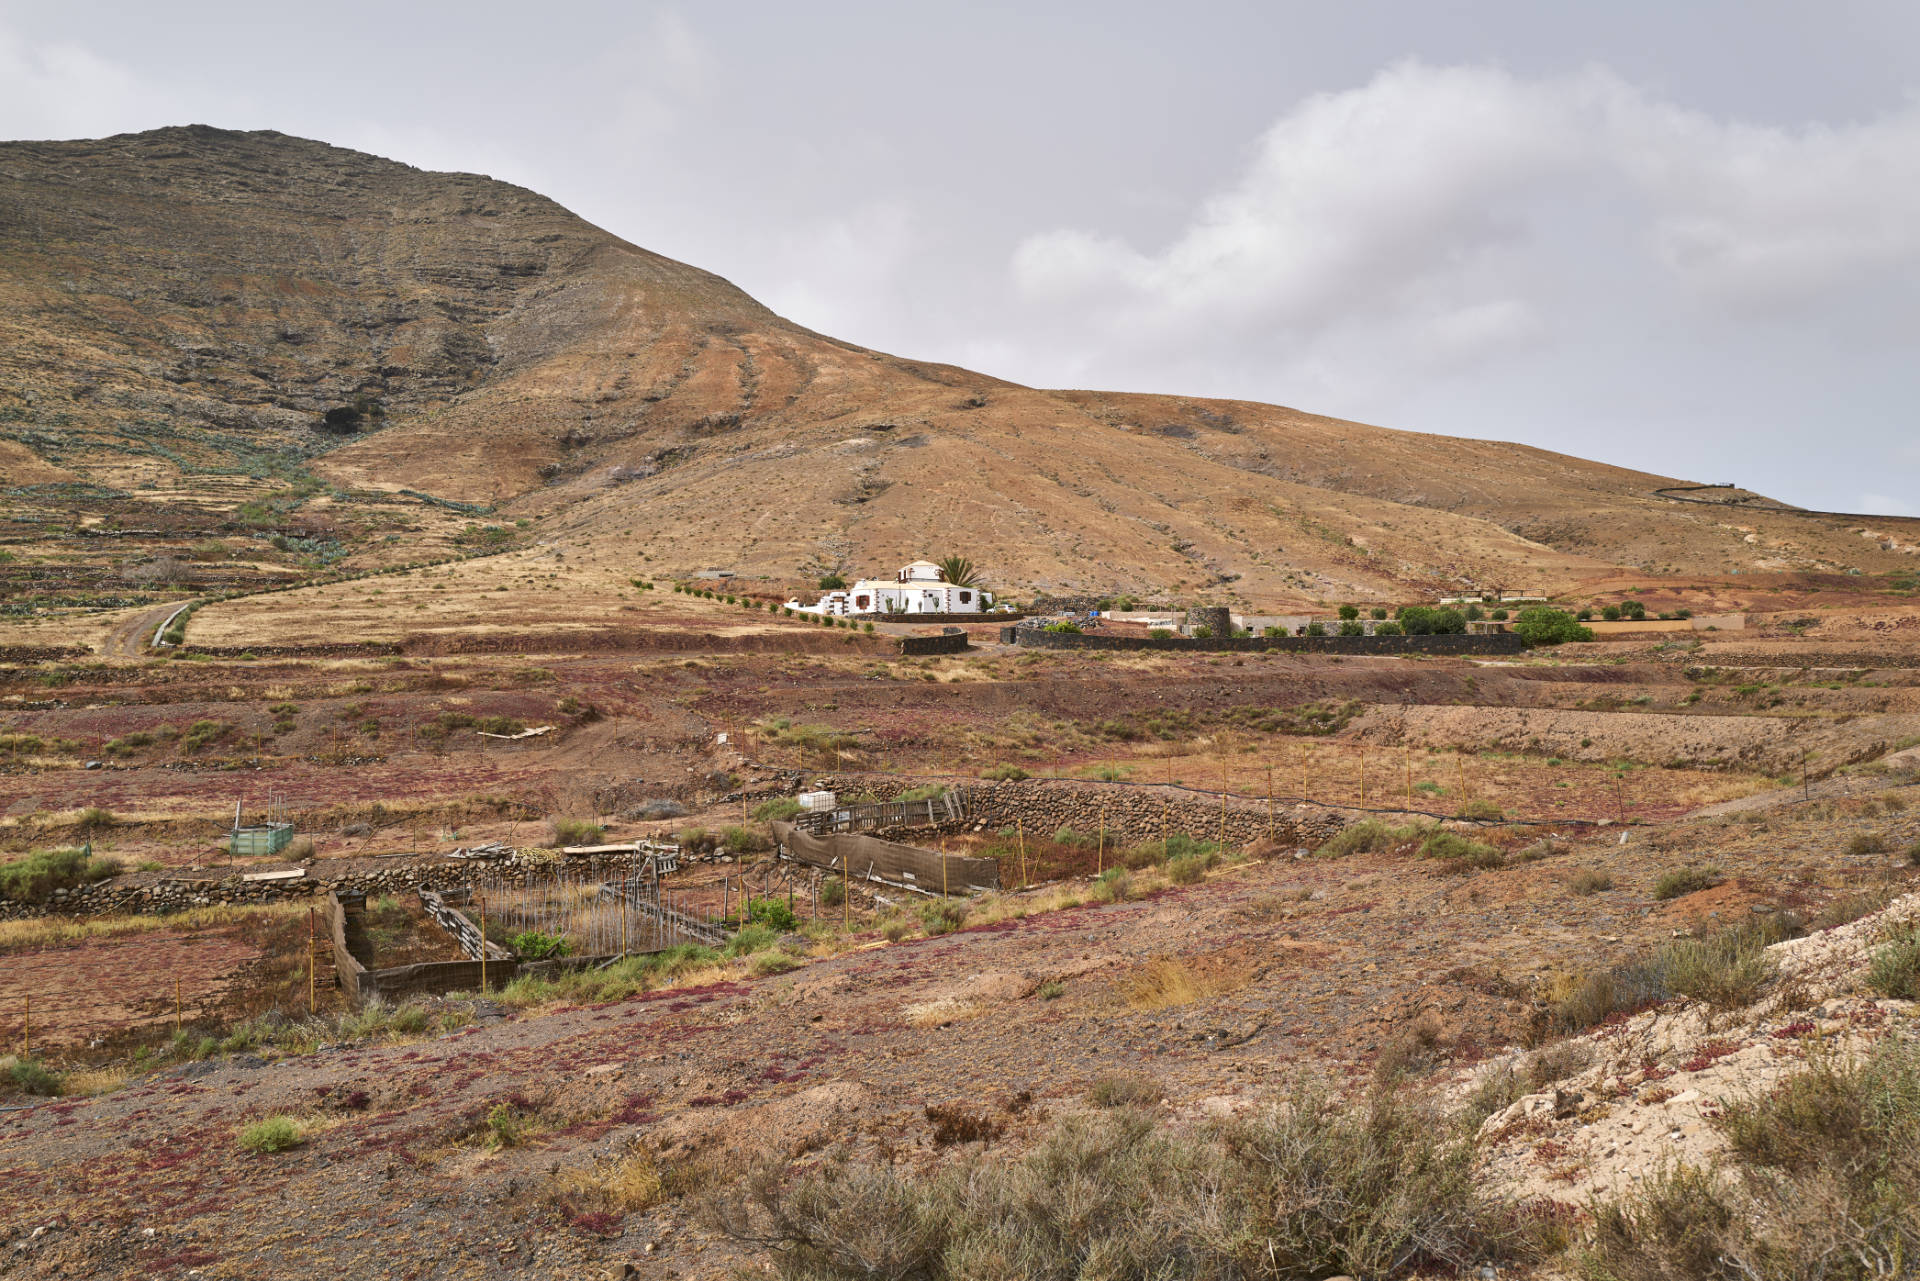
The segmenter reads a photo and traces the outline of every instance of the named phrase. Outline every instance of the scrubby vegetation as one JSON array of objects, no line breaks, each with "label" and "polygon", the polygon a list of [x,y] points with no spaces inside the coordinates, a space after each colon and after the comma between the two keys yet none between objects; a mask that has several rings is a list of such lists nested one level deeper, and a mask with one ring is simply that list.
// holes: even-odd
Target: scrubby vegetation
[{"label": "scrubby vegetation", "polygon": [[88,855],[80,848],[59,849],[34,851],[22,858],[0,865],[0,897],[17,902],[43,903],[55,890],[72,888],[112,877],[122,870],[121,864],[113,858]]},{"label": "scrubby vegetation", "polygon": [[1817,1055],[1808,1069],[1768,1094],[1729,1102],[1714,1121],[1732,1146],[1733,1170],[1719,1172],[1684,1166],[1657,1172],[1632,1196],[1596,1207],[1593,1239],[1582,1260],[1588,1275],[1613,1281],[1662,1281],[1680,1277],[1719,1281],[1800,1281],[1805,1278],[1861,1279],[1912,1275],[1913,1260],[1920,1259],[1920,1045],[1890,1038],[1859,1062]]},{"label": "scrubby vegetation", "polygon": [[1192,1133],[1177,1131],[1127,1103],[1149,1089],[1114,1082],[1107,1111],[1064,1119],[1026,1156],[1003,1162],[978,1153],[929,1174],[898,1165],[860,1165],[839,1158],[801,1174],[766,1166],[715,1210],[718,1225],[737,1239],[766,1249],[777,1275],[797,1281],[909,1276],[939,1281],[992,1277],[1049,1279],[1348,1275],[1383,1278],[1455,1272],[1539,1255],[1544,1235],[1536,1222],[1475,1177],[1472,1145],[1456,1128],[1382,1090],[1349,1107],[1311,1083],[1295,1085],[1280,1108]]}]

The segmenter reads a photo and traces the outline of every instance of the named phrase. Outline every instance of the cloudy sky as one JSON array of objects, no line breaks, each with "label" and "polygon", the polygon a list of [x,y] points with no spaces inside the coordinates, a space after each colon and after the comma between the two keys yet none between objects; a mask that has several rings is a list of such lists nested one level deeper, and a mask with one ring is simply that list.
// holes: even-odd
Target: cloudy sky
[{"label": "cloudy sky", "polygon": [[930,5],[742,0],[729,4],[258,4],[0,0],[0,138],[78,138],[190,122],[300,133],[429,167],[478,171],[535,188],[632,241],[721,273],[798,322],[859,343],[1035,383],[1260,399],[1400,428],[1509,439],[1702,481],[1735,481],[1807,506],[1920,515],[1920,7],[1908,1],[1630,0],[1581,7],[1524,0]]}]

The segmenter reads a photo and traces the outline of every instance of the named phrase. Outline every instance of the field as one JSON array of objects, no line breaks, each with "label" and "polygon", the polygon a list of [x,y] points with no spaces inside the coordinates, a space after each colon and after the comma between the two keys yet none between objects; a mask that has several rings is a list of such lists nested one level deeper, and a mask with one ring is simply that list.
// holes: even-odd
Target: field
[{"label": "field", "polygon": [[[177,655],[118,649],[107,624],[99,653],[11,665],[0,730],[0,845],[9,857],[84,841],[124,869],[109,885],[214,884],[238,871],[300,866],[318,880],[400,866],[462,868],[448,854],[487,841],[548,850],[595,826],[598,840],[679,839],[689,857],[663,888],[696,919],[739,918],[743,893],[796,914],[793,934],[758,925],[725,954],[690,949],[582,975],[356,1011],[343,1005],[323,946],[309,1010],[306,906],[204,907],[180,916],[32,916],[0,926],[0,1034],[39,1063],[67,1080],[65,1099],[0,1116],[0,1167],[71,1171],[45,1205],[73,1223],[118,1224],[126,1196],[167,1217],[163,1250],[110,1226],[69,1229],[34,1250],[34,1268],[108,1259],[164,1276],[267,1256],[288,1269],[326,1253],[376,1269],[379,1251],[336,1230],[368,1214],[441,1235],[474,1276],[653,1257],[666,1275],[704,1276],[757,1257],[699,1217],[700,1197],[745,1185],[740,1133],[789,1155],[832,1148],[938,1168],[959,1124],[1021,1149],[1107,1091],[1150,1090],[1171,1123],[1254,1107],[1308,1070],[1357,1088],[1392,1062],[1418,1090],[1444,1092],[1491,1057],[1553,1036],[1542,992],[1685,935],[1780,912],[1806,919],[1913,887],[1920,687],[1903,589],[1833,597],[1787,582],[1745,598],[1739,632],[1621,636],[1504,661],[1287,655],[1116,655],[1007,649],[982,625],[966,655],[903,659],[891,641],[906,628],[830,629],[744,606],[653,587],[585,550],[555,562],[524,552],[203,606]],[[1074,779],[1103,797],[1168,797],[1169,835],[1035,824],[917,838],[1001,863],[1002,893],[948,905],[856,881],[769,861],[761,804],[827,774],[849,798],[1021,777]],[[555,865],[549,879],[516,889],[482,868],[454,871],[488,899],[490,934],[547,933],[581,955],[617,949],[618,919],[593,906],[594,877]],[[1235,815],[1312,813],[1378,830],[1335,858],[1281,843],[1218,844],[1212,815],[1223,794]],[[373,897],[367,929],[382,966],[459,955],[408,894]],[[219,846],[235,802],[290,811],[302,840],[281,859],[231,860]],[[283,1113],[303,1137],[292,1152],[264,1159],[234,1146],[242,1127]],[[432,1188],[491,1198],[502,1212],[482,1226],[434,1207]],[[289,1193],[306,1209],[299,1232],[268,1233],[265,1207]],[[158,1178],[155,1155],[178,1144],[192,1187]],[[398,1218],[371,1199],[372,1187],[409,1189]],[[121,1151],[140,1153],[133,1181],[111,1167]],[[620,1194],[641,1161],[652,1192]],[[597,602],[557,621],[553,598]]]}]

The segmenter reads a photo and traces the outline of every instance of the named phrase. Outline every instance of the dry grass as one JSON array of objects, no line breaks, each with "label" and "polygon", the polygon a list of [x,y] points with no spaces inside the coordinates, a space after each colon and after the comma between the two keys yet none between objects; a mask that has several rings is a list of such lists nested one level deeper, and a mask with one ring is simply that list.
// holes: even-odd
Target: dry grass
[{"label": "dry grass", "polygon": [[1236,990],[1247,981],[1248,974],[1244,966],[1227,964],[1213,970],[1202,970],[1179,958],[1157,957],[1150,960],[1122,983],[1122,993],[1128,1006],[1136,1010],[1154,1010],[1183,1005]]},{"label": "dry grass", "polygon": [[299,902],[252,905],[222,905],[196,908],[170,915],[141,915],[86,918],[43,917],[0,922],[0,954],[61,946],[87,940],[165,931],[182,933],[237,925],[256,919],[304,914],[308,906]]}]

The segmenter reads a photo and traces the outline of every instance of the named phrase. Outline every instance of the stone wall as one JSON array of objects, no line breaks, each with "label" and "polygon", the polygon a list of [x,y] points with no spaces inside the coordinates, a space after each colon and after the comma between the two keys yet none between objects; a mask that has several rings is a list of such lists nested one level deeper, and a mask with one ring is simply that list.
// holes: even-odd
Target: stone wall
[{"label": "stone wall", "polygon": [[1466,635],[1358,636],[1201,639],[1179,636],[1162,639],[1089,633],[1052,633],[1039,628],[1022,626],[1001,628],[1001,643],[1035,648],[1068,649],[1227,652],[1290,652],[1381,655],[1412,653],[1510,655],[1526,652],[1526,643],[1516,634]]},{"label": "stone wall", "polygon": [[918,655],[964,653],[969,647],[969,635],[963,630],[955,629],[939,636],[912,636],[899,638],[900,654],[909,656]]},{"label": "stone wall", "polygon": [[[920,832],[994,831],[1020,825],[1031,835],[1048,836],[1064,826],[1089,835],[1099,832],[1104,817],[1110,843],[1133,844],[1160,839],[1163,821],[1169,834],[1184,834],[1207,840],[1217,839],[1223,826],[1220,796],[1179,787],[1070,780],[1022,780],[965,785],[967,819],[911,829]],[[1272,821],[1273,840],[1287,846],[1315,848],[1363,815],[1344,810],[1305,804],[1275,804]],[[1267,802],[1228,796],[1224,810],[1227,843],[1241,847],[1268,840],[1269,814]],[[819,786],[844,794],[862,793],[885,797],[902,792],[913,780],[843,775],[821,777]]]}]

